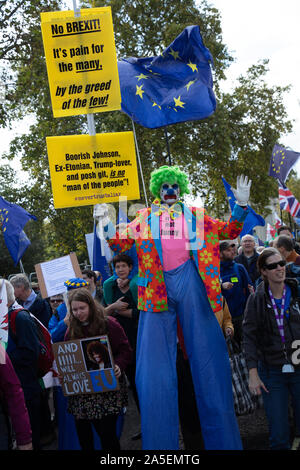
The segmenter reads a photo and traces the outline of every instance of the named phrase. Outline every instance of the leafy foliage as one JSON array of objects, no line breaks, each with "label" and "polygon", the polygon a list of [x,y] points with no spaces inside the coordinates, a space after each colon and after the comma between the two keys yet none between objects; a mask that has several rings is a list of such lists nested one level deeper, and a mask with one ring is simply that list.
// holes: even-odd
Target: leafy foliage
[{"label": "leafy foliage", "polygon": [[[231,93],[223,93],[220,84],[226,77],[226,70],[233,60],[223,42],[219,11],[204,0],[197,3],[193,0],[94,0],[93,7],[111,6],[112,10],[117,53],[119,58],[131,56],[139,57],[158,55],[187,25],[198,24],[205,43],[214,57],[214,83],[218,104],[216,112],[210,118],[200,121],[182,123],[154,130],[135,125],[138,145],[147,189],[151,171],[161,165],[169,162],[166,138],[167,134],[170,147],[172,164],[177,164],[189,174],[193,194],[205,195],[207,208],[214,214],[222,217],[228,208],[225,192],[221,182],[222,175],[233,185],[238,174],[245,173],[253,180],[252,201],[255,208],[264,216],[270,198],[277,195],[277,183],[267,176],[270,157],[274,143],[279,141],[281,136],[292,129],[283,104],[283,96],[289,89],[278,87],[269,88],[263,80],[268,70],[266,61],[252,66]],[[26,191],[19,191],[18,198],[25,204],[27,209],[38,217],[38,222],[34,222],[32,245],[41,247],[36,252],[40,257],[39,262],[75,250],[80,262],[86,258],[85,234],[93,230],[92,207],[55,210],[53,206],[45,137],[87,133],[86,116],[53,119],[40,25],[40,15],[42,11],[64,9],[61,1],[33,0],[9,0],[5,2],[0,0],[0,22],[7,32],[0,48],[0,57],[4,58],[10,66],[1,77],[4,82],[14,81],[14,87],[8,87],[5,105],[0,112],[0,125],[8,125],[30,113],[34,113],[35,119],[28,133],[14,139],[7,157],[11,160],[20,159],[23,169],[30,176]],[[95,115],[95,124],[97,133],[132,130],[132,121],[120,111]],[[35,254],[28,249],[24,259],[32,271]],[[10,188],[9,182],[6,188],[12,199],[16,196]],[[81,7],[91,7],[91,2],[82,2]],[[148,200],[152,198],[148,191]]]}]

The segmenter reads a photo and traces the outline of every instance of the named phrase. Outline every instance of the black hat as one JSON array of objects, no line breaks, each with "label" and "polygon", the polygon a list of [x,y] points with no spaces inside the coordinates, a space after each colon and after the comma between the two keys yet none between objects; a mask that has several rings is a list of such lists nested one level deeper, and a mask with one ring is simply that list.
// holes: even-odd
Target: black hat
[{"label": "black hat", "polygon": [[231,241],[223,241],[221,242],[220,243],[220,250],[221,252],[228,249],[229,248],[235,246],[235,243]]}]

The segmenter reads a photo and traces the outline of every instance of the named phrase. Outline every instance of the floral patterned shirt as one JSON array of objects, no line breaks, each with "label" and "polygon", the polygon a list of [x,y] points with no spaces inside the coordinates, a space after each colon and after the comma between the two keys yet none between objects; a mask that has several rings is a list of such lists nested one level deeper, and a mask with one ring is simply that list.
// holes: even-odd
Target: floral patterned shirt
[{"label": "floral patterned shirt", "polygon": [[[138,280],[138,309],[151,312],[168,311],[168,301],[163,272],[164,271],[161,239],[160,235],[159,222],[160,216],[149,208],[138,211],[137,216],[122,233],[117,233],[108,239],[111,249],[118,253],[128,250],[135,244],[138,258],[139,269]],[[195,262],[199,273],[204,283],[213,312],[218,312],[222,307],[222,299],[221,288],[219,279],[220,273],[219,241],[225,239],[236,239],[241,232],[248,210],[236,205],[228,221],[224,222],[208,216],[203,208],[186,207],[182,204],[183,212],[189,235],[190,249],[191,255]],[[109,228],[107,233],[112,233]]]}]

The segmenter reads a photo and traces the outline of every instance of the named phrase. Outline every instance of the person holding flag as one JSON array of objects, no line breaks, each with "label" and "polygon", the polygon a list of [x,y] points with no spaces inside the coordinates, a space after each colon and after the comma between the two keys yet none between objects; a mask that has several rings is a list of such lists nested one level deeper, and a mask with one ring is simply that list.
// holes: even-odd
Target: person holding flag
[{"label": "person holding flag", "polygon": [[[264,226],[265,222],[264,218],[258,214],[248,205],[248,213],[244,222],[242,230],[240,234],[240,238],[247,234],[253,235],[253,229],[257,226]],[[231,211],[233,210],[236,203],[236,197],[234,191],[228,182],[222,177],[223,184],[226,192]]]}]

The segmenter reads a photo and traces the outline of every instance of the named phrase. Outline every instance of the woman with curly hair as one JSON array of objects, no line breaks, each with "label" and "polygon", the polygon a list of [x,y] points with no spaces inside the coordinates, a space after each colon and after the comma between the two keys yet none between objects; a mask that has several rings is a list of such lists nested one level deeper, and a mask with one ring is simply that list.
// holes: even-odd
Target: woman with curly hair
[{"label": "woman with curly hair", "polygon": [[114,372],[119,381],[120,390],[91,394],[81,394],[68,397],[68,412],[74,415],[78,437],[82,450],[94,450],[92,424],[101,440],[102,450],[119,450],[120,446],[116,431],[117,418],[123,408],[127,403],[127,392],[124,371],[132,359],[132,351],[124,331],[117,321],[111,317],[105,317],[103,308],[99,303],[95,302],[90,292],[84,287],[71,292],[69,299],[69,307],[70,313],[68,329],[65,336],[65,340],[79,339],[104,335],[108,336],[114,360]]},{"label": "woman with curly hair", "polygon": [[91,362],[93,362],[96,367],[100,369],[110,368],[111,364],[109,352],[107,346],[102,343],[98,340],[96,340],[89,343],[86,350],[87,354],[88,357]]}]

